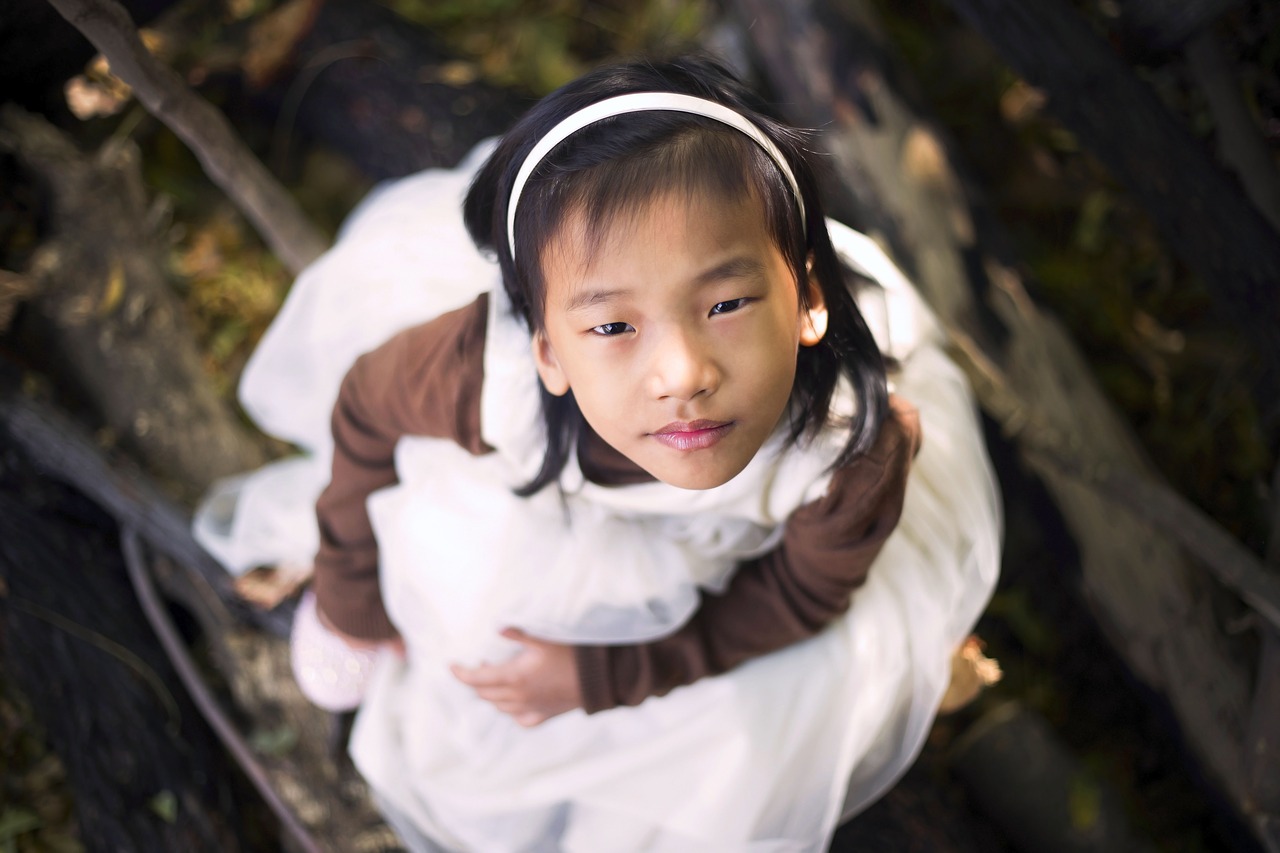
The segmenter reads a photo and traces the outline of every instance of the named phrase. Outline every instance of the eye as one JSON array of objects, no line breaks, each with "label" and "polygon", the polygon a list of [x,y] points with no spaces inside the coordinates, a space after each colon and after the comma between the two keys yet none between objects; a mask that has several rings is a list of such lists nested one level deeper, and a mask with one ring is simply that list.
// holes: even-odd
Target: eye
[{"label": "eye", "polygon": [[613,322],[591,327],[590,332],[597,335],[609,337],[621,335],[634,330],[630,324],[622,322]]},{"label": "eye", "polygon": [[749,298],[744,297],[736,299],[720,302],[713,306],[710,312],[711,316],[730,313],[738,310],[749,302]]}]

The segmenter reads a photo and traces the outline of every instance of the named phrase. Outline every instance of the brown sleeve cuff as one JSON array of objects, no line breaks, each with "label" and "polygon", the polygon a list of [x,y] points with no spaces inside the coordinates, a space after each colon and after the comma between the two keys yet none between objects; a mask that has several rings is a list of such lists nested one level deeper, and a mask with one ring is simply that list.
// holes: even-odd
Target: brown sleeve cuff
[{"label": "brown sleeve cuff", "polygon": [[345,619],[337,618],[322,606],[317,595],[317,607],[333,627],[344,634],[359,639],[377,642],[395,639],[399,634],[387,615],[380,601],[367,607],[357,615],[347,614]]},{"label": "brown sleeve cuff", "polygon": [[[323,570],[328,567],[323,551],[312,579],[317,608],[332,626],[344,634],[363,640],[378,641],[391,639],[399,635],[386,613],[375,571],[371,570],[357,573]],[[361,555],[376,561],[376,549],[369,548],[371,554]],[[358,555],[347,555],[347,559],[356,560]]]},{"label": "brown sleeve cuff", "polygon": [[576,646],[575,651],[579,682],[583,700],[583,709],[590,714],[616,707],[618,703],[612,689],[609,657],[610,647],[604,646]]}]

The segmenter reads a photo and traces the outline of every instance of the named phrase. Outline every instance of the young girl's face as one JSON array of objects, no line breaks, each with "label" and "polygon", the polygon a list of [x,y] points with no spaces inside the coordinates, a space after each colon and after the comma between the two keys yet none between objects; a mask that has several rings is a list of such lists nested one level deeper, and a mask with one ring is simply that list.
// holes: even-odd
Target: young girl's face
[{"label": "young girl's face", "polygon": [[588,246],[582,215],[570,215],[543,255],[545,302],[543,329],[534,336],[534,356],[543,383],[553,395],[572,391],[586,421],[606,442],[661,481],[686,489],[707,489],[726,483],[747,465],[774,430],[786,408],[794,382],[798,347],[817,343],[825,330],[826,314],[819,287],[807,283],[809,308],[801,308],[794,274],[770,238],[761,204],[750,196],[735,202],[673,194],[659,196],[634,215],[620,214],[594,245]]}]

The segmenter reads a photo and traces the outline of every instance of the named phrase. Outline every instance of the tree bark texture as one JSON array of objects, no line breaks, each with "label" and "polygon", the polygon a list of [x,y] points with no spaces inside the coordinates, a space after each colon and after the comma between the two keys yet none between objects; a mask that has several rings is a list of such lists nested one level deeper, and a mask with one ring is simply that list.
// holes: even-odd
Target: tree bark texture
[{"label": "tree bark texture", "polygon": [[89,401],[104,425],[135,451],[160,479],[187,498],[201,494],[214,480],[261,464],[265,457],[259,445],[215,392],[201,365],[192,334],[164,272],[160,243],[150,232],[136,149],[129,145],[105,148],[95,157],[81,154],[64,135],[43,120],[10,106],[0,113],[0,141],[48,188],[51,237],[34,256],[26,277],[35,283],[35,295],[14,333],[25,337],[34,360],[47,360],[59,377]]},{"label": "tree bark texture", "polygon": [[322,0],[311,22],[271,81],[258,95],[278,118],[270,165],[277,174],[287,174],[292,137],[317,139],[346,156],[369,176],[380,180],[403,176],[426,168],[454,166],[481,139],[502,134],[532,101],[470,77],[470,65],[458,62],[429,32],[406,22],[383,6],[358,0]]},{"label": "tree bark texture", "polygon": [[1120,0],[1122,24],[1136,40],[1149,47],[1159,49],[1169,49],[1179,47],[1210,26],[1215,19],[1241,4],[1241,0]]},{"label": "tree bark texture", "polygon": [[1246,741],[1246,763],[1252,803],[1257,819],[1264,821],[1264,830],[1273,834],[1275,843],[1280,844],[1280,775],[1275,772],[1280,744],[1280,630],[1263,628],[1262,652],[1255,695],[1255,703]]},{"label": "tree bark texture", "polygon": [[294,201],[234,132],[224,115],[193,91],[170,69],[158,61],[145,48],[126,10],[115,0],[49,0],[52,5],[93,43],[109,62],[112,72],[131,87],[140,102],[189,146],[209,176],[253,224],[279,259],[296,274],[327,248],[327,241],[317,232]]},{"label": "tree bark texture", "polygon": [[[998,412],[1007,433],[1018,438],[1026,460],[1046,484],[1078,544],[1085,598],[1110,641],[1141,681],[1167,700],[1195,756],[1239,807],[1246,797],[1241,744],[1249,708],[1249,672],[1227,650],[1211,610],[1206,573],[1187,563],[1175,544],[1118,508],[1087,483],[1028,450],[1042,433],[1059,438],[1093,465],[1112,465],[1156,477],[1133,435],[1098,389],[1084,360],[1058,324],[1033,305],[1013,264],[999,253],[1009,241],[957,172],[957,163],[944,138],[888,84],[893,74],[868,4],[857,0],[825,5],[805,0],[778,3],[738,0],[733,5],[752,38],[782,107],[795,120],[823,128],[822,145],[832,153],[843,190],[856,207],[858,225],[870,226],[921,289],[946,326],[975,344],[999,369],[1018,406]],[[980,400],[987,406],[989,387],[975,381]]]},{"label": "tree bark texture", "polygon": [[169,594],[182,590],[181,598],[207,635],[218,636],[237,624],[251,624],[281,638],[289,633],[290,619],[286,612],[263,613],[244,602],[235,592],[229,574],[194,540],[189,514],[155,487],[136,467],[121,460],[112,465],[76,422],[54,409],[13,393],[0,396],[0,435],[27,458],[50,480],[68,484],[125,528],[136,530],[156,551],[181,566],[185,581],[166,584]]},{"label": "tree bark texture", "polygon": [[[11,101],[27,109],[51,116],[71,118],[63,92],[63,85],[68,79],[82,71],[95,52],[93,47],[44,0],[5,0],[0,18],[0,102]],[[125,0],[124,4],[135,21],[146,24],[174,0]]]},{"label": "tree bark texture", "polygon": [[1010,0],[948,0],[951,6],[992,43],[1009,65],[1048,95],[1047,106],[1139,201],[1158,228],[1166,245],[1203,279],[1222,314],[1240,328],[1242,342],[1256,359],[1258,400],[1266,418],[1273,423],[1280,417],[1280,290],[1280,237],[1205,149],[1163,105],[1149,86],[1132,73],[1077,13],[1061,0],[1027,3]]},{"label": "tree bark texture", "polygon": [[81,837],[90,851],[135,851],[178,850],[217,853],[262,849],[264,814],[192,705],[148,629],[126,580],[112,523],[90,501],[34,473],[11,444],[0,452],[0,634],[6,674],[11,674],[30,701],[65,766],[74,794]]},{"label": "tree bark texture", "polygon": [[[957,786],[939,784],[939,779],[946,777],[950,757],[942,746],[927,742],[921,754],[884,796],[854,817],[837,827],[826,853],[988,853],[1005,848],[1002,837],[994,824],[984,821]],[[1051,849],[1042,853],[1057,853]]]},{"label": "tree bark texture", "polygon": [[[1081,764],[1042,717],[1012,702],[991,710],[959,739],[954,747],[952,766],[984,811],[1004,817],[1003,824],[1018,849],[1046,853],[1127,853],[1147,846],[1130,830],[1119,796]],[[1089,821],[1081,821],[1072,806],[1081,800],[1082,791],[1087,791],[1092,807]]]},{"label": "tree bark texture", "polygon": [[[231,589],[227,574],[193,541],[188,517],[135,472],[107,462],[73,422],[20,396],[0,399],[0,447],[40,471],[42,488],[55,494],[73,494],[86,513],[119,525],[135,565],[143,558],[169,602],[180,604],[217,675],[206,680],[225,685],[227,700],[213,701],[205,684],[177,685],[168,689],[196,700],[192,715],[206,718],[253,783],[269,789],[265,795],[295,837],[308,837],[309,845],[294,845],[296,853],[309,849],[388,851],[396,849],[395,840],[368,799],[366,787],[343,753],[345,743],[335,743],[335,721],[303,698],[292,677],[287,640],[290,613],[283,607],[266,614],[247,608]],[[9,542],[18,556],[28,553],[27,536],[0,521],[0,581],[6,577],[3,548]],[[95,571],[97,566],[80,559],[59,568],[54,588],[79,589],[78,572]],[[169,658],[184,679],[191,680],[191,660],[169,639]],[[120,557],[113,528],[98,557],[116,566]],[[133,597],[134,589],[112,589],[112,595]],[[155,596],[145,583],[136,585],[139,595]],[[0,459],[0,498],[4,497],[3,463]],[[147,849],[189,849],[185,846],[164,845]],[[151,605],[145,616],[155,624],[155,607]],[[152,637],[152,656],[163,646]],[[5,600],[0,594],[0,624]]]}]

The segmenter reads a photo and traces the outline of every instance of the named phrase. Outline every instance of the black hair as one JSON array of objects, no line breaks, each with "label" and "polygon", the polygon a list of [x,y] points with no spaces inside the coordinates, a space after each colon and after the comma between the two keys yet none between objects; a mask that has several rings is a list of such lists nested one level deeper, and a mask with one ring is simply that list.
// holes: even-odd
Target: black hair
[{"label": "black hair", "polygon": [[[818,345],[800,348],[789,408],[791,441],[821,428],[829,418],[831,400],[841,373],[849,379],[858,405],[848,425],[850,437],[835,465],[844,466],[874,443],[888,407],[884,361],[846,283],[849,276],[832,247],[804,134],[767,116],[764,105],[720,63],[707,57],[688,56],[665,61],[637,61],[600,68],[548,95],[523,116],[503,138],[475,178],[463,203],[466,227],[477,246],[497,256],[505,290],[516,312],[533,332],[542,328],[545,292],[542,256],[568,215],[576,211],[586,214],[588,244],[597,242],[617,215],[633,212],[668,190],[706,191],[719,198],[755,197],[762,205],[771,238],[796,277],[801,308],[807,308],[810,276],[819,283],[828,311],[828,328]],[[556,146],[532,172],[520,196],[515,231],[517,264],[507,240],[508,201],[516,175],[531,149],[560,121],[589,105],[616,96],[640,92],[672,92],[704,98],[728,106],[756,125],[781,151],[797,180],[805,213],[803,225],[790,185],[770,158],[750,137],[707,117],[669,111],[647,111],[614,116],[584,127]],[[584,420],[571,391],[560,398],[540,388],[548,445],[539,473],[516,493],[527,496],[558,480],[580,436]]]}]

